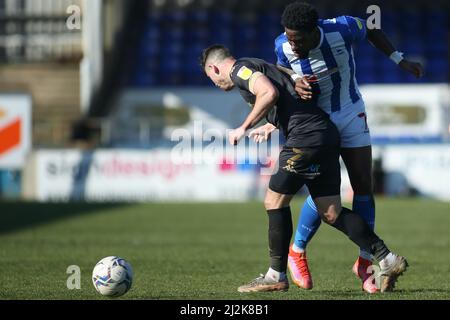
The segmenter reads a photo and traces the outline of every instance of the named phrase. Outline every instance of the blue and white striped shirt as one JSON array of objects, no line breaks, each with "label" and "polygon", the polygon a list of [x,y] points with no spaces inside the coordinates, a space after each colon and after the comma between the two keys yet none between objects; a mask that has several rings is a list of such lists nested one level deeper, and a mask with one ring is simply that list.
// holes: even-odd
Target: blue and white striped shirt
[{"label": "blue and white striped shirt", "polygon": [[306,75],[315,75],[318,81],[313,87],[313,97],[315,96],[318,106],[328,113],[336,112],[346,107],[353,105],[361,99],[361,95],[359,91],[355,75],[355,65],[352,44],[360,41],[365,38],[367,33],[365,21],[359,18],[348,16],[342,16],[331,19],[319,20],[318,25],[321,35],[320,42],[318,46],[310,51],[307,59],[301,59],[296,57],[288,41],[285,32],[275,39],[275,50],[277,57],[277,64],[291,69],[301,76]]}]

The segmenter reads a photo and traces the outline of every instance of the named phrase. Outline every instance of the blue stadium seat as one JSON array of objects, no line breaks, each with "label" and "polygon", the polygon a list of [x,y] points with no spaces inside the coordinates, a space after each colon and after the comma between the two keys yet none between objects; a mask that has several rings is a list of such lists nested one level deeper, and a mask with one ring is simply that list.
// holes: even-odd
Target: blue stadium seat
[{"label": "blue stadium seat", "polygon": [[407,56],[423,56],[425,53],[425,46],[423,46],[421,42],[418,42],[421,40],[416,40],[416,42],[411,42],[404,46],[403,50]]},{"label": "blue stadium seat", "polygon": [[445,25],[448,18],[448,12],[447,12],[444,10],[431,10],[426,13],[426,16],[429,22],[432,22],[433,24],[440,25]]},{"label": "blue stadium seat", "polygon": [[375,68],[374,70],[375,65],[373,61],[373,60],[365,58],[367,57],[356,56],[357,57],[361,57],[356,59],[355,58],[356,69],[359,73],[359,71],[364,72],[364,73],[368,71],[370,72],[374,72]]},{"label": "blue stadium seat", "polygon": [[372,59],[375,51],[376,49],[372,46],[366,41],[363,41],[354,46],[354,53],[355,59],[363,58],[364,59]]},{"label": "blue stadium seat", "polygon": [[188,16],[188,18],[187,18],[190,22],[203,24],[207,24],[207,23],[209,19],[209,13],[207,10],[201,9],[195,9],[197,10],[193,10],[189,11]]},{"label": "blue stadium seat", "polygon": [[159,69],[159,65],[160,63],[158,58],[154,58],[150,59],[148,58],[146,59],[140,60],[139,67],[140,70],[144,70],[144,72],[149,72],[153,73],[157,71]]},{"label": "blue stadium seat", "polygon": [[377,79],[379,82],[386,83],[400,83],[402,79],[397,69],[391,69],[389,70],[383,70],[383,72],[379,73],[377,77]]},{"label": "blue stadium seat", "polygon": [[359,71],[358,69],[356,78],[359,84],[363,84],[376,83],[377,81],[377,79],[374,73],[372,72],[367,72],[363,70]]},{"label": "blue stadium seat", "polygon": [[206,42],[209,40],[210,36],[210,31],[205,28],[191,28],[187,30],[186,29],[186,34],[184,39],[187,44],[191,44],[197,42]]},{"label": "blue stadium seat", "polygon": [[199,65],[197,64],[195,65],[191,64],[189,69],[186,69],[186,70],[182,72],[183,80],[185,85],[195,86],[202,85],[209,85],[211,82],[202,71]]},{"label": "blue stadium seat", "polygon": [[165,56],[166,55],[178,55],[182,53],[184,48],[182,43],[177,41],[166,41],[162,43],[160,49],[160,54]]},{"label": "blue stadium seat", "polygon": [[432,19],[425,21],[425,23],[423,25],[427,31],[428,32],[438,32],[436,33],[443,32],[448,32],[447,25],[448,24],[444,21],[445,22],[439,22]]},{"label": "blue stadium seat", "polygon": [[166,18],[170,23],[175,24],[181,24],[188,20],[188,16],[186,12],[183,10],[176,10],[169,12],[166,16]]},{"label": "blue stadium seat", "polygon": [[270,46],[273,50],[274,46],[274,42],[277,37],[284,31],[282,30],[284,29],[271,26],[268,26],[260,30],[258,27],[257,32],[256,39],[258,43],[262,46],[266,46],[266,47]]},{"label": "blue stadium seat", "polygon": [[196,59],[201,56],[202,52],[208,45],[207,43],[199,42],[195,42],[185,48],[184,53],[186,56],[188,60]]},{"label": "blue stadium seat", "polygon": [[222,30],[226,29],[229,30],[229,28],[233,21],[233,16],[230,12],[226,11],[215,11],[210,14],[210,18],[209,19],[208,24],[211,30]]},{"label": "blue stadium seat", "polygon": [[159,41],[143,41],[145,42],[141,43],[140,52],[140,57],[146,58],[147,57],[152,57],[157,55],[161,52],[161,48],[159,44]]},{"label": "blue stadium seat", "polygon": [[265,47],[263,48],[257,49],[257,52],[254,56],[262,59],[270,63],[275,64],[276,64],[277,60],[274,50],[270,47]]},{"label": "blue stadium seat", "polygon": [[171,28],[165,29],[163,33],[162,34],[162,40],[172,41],[176,41],[178,42],[182,40],[185,35],[184,33],[184,29],[180,26],[172,26]]},{"label": "blue stadium seat", "polygon": [[382,14],[381,15],[381,28],[384,29],[388,27],[392,27],[395,28],[398,21],[397,13],[391,10],[383,10]]},{"label": "blue stadium seat", "polygon": [[281,13],[279,12],[262,12],[264,13],[260,13],[257,17],[258,22],[257,20],[258,27],[264,28],[262,27],[266,26],[273,26],[277,25],[281,26]]},{"label": "blue stadium seat", "polygon": [[213,36],[214,42],[218,43],[227,44],[231,42],[233,38],[233,34],[230,30],[222,28],[214,32]]},{"label": "blue stadium seat", "polygon": [[400,30],[406,34],[411,33],[416,33],[421,30],[422,24],[421,13],[416,11],[403,11],[402,14],[401,19],[397,19],[397,25],[399,26]]},{"label": "blue stadium seat", "polygon": [[[141,86],[172,85],[212,85],[202,72],[197,62],[203,49],[213,43],[224,43],[237,57],[256,56],[275,64],[274,40],[283,30],[281,23],[281,12],[261,6],[250,12],[238,10],[240,6],[239,1],[235,1],[235,5],[230,5],[222,10],[212,9],[174,9],[170,11],[154,11],[149,13],[135,59],[138,66],[130,81],[133,85]],[[425,78],[421,80],[417,80],[399,69],[386,57],[366,41],[354,46],[357,78],[360,83],[389,83],[404,82],[408,83],[429,82],[444,82],[449,80],[449,67],[447,58],[449,54],[448,37],[448,28],[441,27],[447,24],[448,12],[413,5],[410,11],[407,7],[402,13],[402,18],[398,19],[398,12],[386,6],[382,12],[382,27],[399,51],[404,51],[409,58],[427,61]],[[322,17],[327,18],[337,15],[336,12],[344,10],[349,14],[358,15],[356,8],[342,8],[336,3],[320,8]]]},{"label": "blue stadium seat", "polygon": [[449,65],[448,60],[443,57],[444,58],[429,60],[426,66],[426,73],[429,75],[430,81],[435,82],[441,82],[448,81],[449,79],[448,75]]},{"label": "blue stadium seat", "polygon": [[148,15],[148,17],[146,21],[147,28],[152,28],[156,26],[159,26],[163,20],[164,19],[162,14],[158,12],[152,12],[152,13]]},{"label": "blue stadium seat", "polygon": [[235,20],[232,28],[233,32],[241,38],[247,40],[252,40],[252,37],[256,36],[257,31],[257,26],[249,21],[239,20]]},{"label": "blue stadium seat", "polygon": [[165,73],[174,73],[178,71],[181,67],[181,58],[178,56],[166,56],[160,60],[159,69],[160,72]]},{"label": "blue stadium seat", "polygon": [[425,42],[425,49],[428,54],[433,55],[438,55],[447,56],[449,51],[449,47],[448,43],[449,42],[444,39],[448,39],[449,36],[448,33],[443,33],[439,36],[435,37],[433,33],[433,36],[428,37]]},{"label": "blue stadium seat", "polygon": [[153,74],[146,72],[138,72],[135,76],[131,82],[131,86],[142,87],[152,86],[156,84],[157,84],[157,78]]},{"label": "blue stadium seat", "polygon": [[381,29],[388,34],[390,34],[396,30],[396,25],[395,21],[392,21],[383,19],[383,15],[382,14],[381,25]]},{"label": "blue stadium seat", "polygon": [[158,26],[147,27],[143,34],[143,40],[148,41],[157,41],[161,38],[161,34]]}]

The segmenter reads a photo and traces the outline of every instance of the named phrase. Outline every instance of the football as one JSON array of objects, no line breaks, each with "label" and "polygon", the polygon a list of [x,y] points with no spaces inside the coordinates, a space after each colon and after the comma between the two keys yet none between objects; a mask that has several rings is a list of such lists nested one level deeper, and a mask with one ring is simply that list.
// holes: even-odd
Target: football
[{"label": "football", "polygon": [[93,284],[96,290],[102,295],[112,297],[117,297],[125,294],[131,287],[133,279],[133,273],[131,265],[126,260],[116,256],[109,256],[100,260],[95,266],[93,270],[92,277]]}]

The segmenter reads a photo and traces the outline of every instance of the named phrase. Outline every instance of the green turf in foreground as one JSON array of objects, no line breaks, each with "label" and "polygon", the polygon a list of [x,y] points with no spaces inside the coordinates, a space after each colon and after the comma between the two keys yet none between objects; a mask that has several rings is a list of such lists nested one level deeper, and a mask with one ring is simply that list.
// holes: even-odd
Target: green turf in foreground
[{"label": "green turf in foreground", "polygon": [[[0,236],[1,276],[0,299],[104,299],[95,290],[91,282],[92,268],[98,260],[109,255],[119,255],[131,262],[135,273],[133,288],[122,299],[419,299],[450,299],[450,231],[450,204],[428,200],[404,199],[396,200],[379,198],[377,202],[377,214],[376,231],[386,242],[391,249],[406,256],[410,264],[409,271],[399,280],[396,293],[368,295],[360,291],[360,283],[350,271],[359,250],[339,232],[323,224],[310,246],[308,252],[315,288],[305,292],[292,285],[287,293],[241,294],[236,291],[238,286],[265,272],[268,266],[267,233],[267,218],[261,203],[229,204],[152,204],[126,205],[50,204],[0,204]],[[66,285],[66,267],[77,264],[81,269],[81,290],[67,290]],[[292,204],[294,223],[302,199],[298,199]]]}]

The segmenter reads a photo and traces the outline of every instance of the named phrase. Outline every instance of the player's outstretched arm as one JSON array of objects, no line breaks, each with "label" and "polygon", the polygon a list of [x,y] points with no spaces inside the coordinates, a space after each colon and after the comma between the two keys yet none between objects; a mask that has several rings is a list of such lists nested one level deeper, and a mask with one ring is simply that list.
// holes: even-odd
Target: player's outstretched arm
[{"label": "player's outstretched arm", "polygon": [[264,118],[273,107],[278,99],[279,93],[277,89],[269,79],[263,73],[257,72],[252,75],[249,82],[249,88],[250,92],[254,94],[256,98],[254,106],[252,110],[242,125],[246,130],[251,128],[258,124],[260,120]]},{"label": "player's outstretched arm", "polygon": [[374,47],[378,49],[397,63],[401,69],[413,75],[417,78],[423,77],[423,68],[421,64],[417,62],[410,61],[402,57],[400,53],[398,53],[384,32],[380,29],[367,29],[367,39]]},{"label": "player's outstretched arm", "polygon": [[245,131],[253,127],[261,121],[269,112],[274,106],[278,98],[279,94],[278,90],[266,76],[259,72],[254,72],[249,81],[249,91],[254,94],[256,98],[254,107],[241,126],[230,132],[229,137],[229,141],[231,144],[235,144],[245,135]]}]

